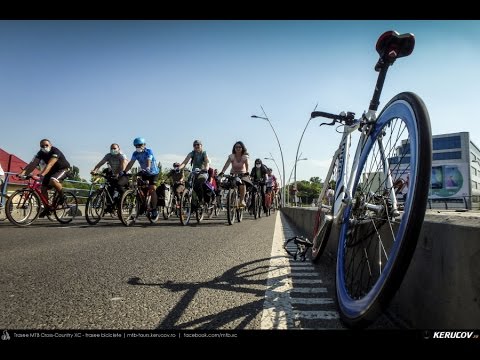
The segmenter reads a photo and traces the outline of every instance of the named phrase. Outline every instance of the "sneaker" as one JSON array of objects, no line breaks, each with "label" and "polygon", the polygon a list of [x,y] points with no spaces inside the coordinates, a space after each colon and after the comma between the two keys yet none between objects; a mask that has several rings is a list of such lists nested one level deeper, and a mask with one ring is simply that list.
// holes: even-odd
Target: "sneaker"
[{"label": "sneaker", "polygon": [[153,209],[152,211],[151,209],[151,218],[156,218],[158,215],[158,211],[157,209]]},{"label": "sneaker", "polygon": [[240,203],[240,205],[239,207],[243,208],[241,207],[246,207],[246,204],[244,200],[243,199]]},{"label": "sneaker", "polygon": [[42,208],[44,209],[40,212],[39,217],[39,218],[43,218],[48,215],[49,215],[50,212],[48,208]]},{"label": "sneaker", "polygon": [[66,203],[67,201],[67,197],[63,194],[62,196],[58,196],[56,200],[56,205],[59,206],[57,205],[62,205]]}]

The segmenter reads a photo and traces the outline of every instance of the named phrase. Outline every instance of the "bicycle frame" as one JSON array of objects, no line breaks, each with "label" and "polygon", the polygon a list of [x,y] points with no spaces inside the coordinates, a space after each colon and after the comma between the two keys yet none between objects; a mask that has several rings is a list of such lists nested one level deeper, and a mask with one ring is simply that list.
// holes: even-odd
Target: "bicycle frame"
[{"label": "bicycle frame", "polygon": [[137,176],[136,183],[137,196],[140,201],[140,205],[141,205],[145,206],[146,210],[146,211],[151,210],[149,207],[150,205],[151,195],[149,192],[149,185],[150,185],[148,180],[144,180],[139,176]]},{"label": "bicycle frame", "polygon": [[32,177],[28,179],[28,183],[26,187],[23,189],[31,189],[35,191],[38,195],[44,206],[50,208],[48,209],[53,209],[53,202],[51,205],[47,196],[46,198],[42,191],[41,192],[42,185],[38,178]]},{"label": "bicycle frame", "polygon": [[[363,148],[368,138],[370,131],[374,128],[376,121],[370,121],[367,125],[362,123],[362,119],[356,119],[353,125],[342,125],[344,129],[342,138],[338,147],[333,156],[332,162],[326,176],[326,181],[330,180],[333,174],[334,169],[337,167],[336,183],[334,200],[332,206],[321,204],[324,198],[328,187],[325,183],[319,196],[318,201],[321,207],[330,210],[333,217],[333,221],[339,225],[343,220],[343,209],[352,201],[353,185],[357,175],[360,156]],[[351,137],[353,132],[360,129],[362,127],[360,136],[351,167],[349,163],[350,148],[352,143]],[[392,175],[389,170],[385,175],[385,188],[392,189],[393,185]],[[390,200],[392,203],[392,208],[396,210],[398,203],[394,191],[390,190]],[[376,205],[368,203],[364,205],[370,210],[377,211],[382,210]],[[383,156],[384,154],[383,145],[379,142],[380,150]],[[390,168],[388,163],[384,165],[385,170]],[[385,162],[389,160],[384,156]]]}]

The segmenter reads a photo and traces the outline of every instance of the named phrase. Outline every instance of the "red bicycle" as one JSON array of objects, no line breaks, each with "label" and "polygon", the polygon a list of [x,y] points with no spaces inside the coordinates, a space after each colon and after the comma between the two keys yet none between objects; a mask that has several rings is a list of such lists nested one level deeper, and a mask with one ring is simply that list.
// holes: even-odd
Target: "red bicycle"
[{"label": "red bicycle", "polygon": [[7,218],[14,224],[20,226],[27,226],[37,219],[41,211],[48,209],[61,224],[69,223],[73,220],[77,213],[78,207],[78,202],[76,197],[71,191],[63,191],[63,197],[60,196],[56,190],[54,190],[50,199],[45,196],[41,191],[41,182],[38,176],[28,175],[20,178],[28,181],[28,185],[24,188],[16,191],[11,195],[6,203],[5,209]]}]

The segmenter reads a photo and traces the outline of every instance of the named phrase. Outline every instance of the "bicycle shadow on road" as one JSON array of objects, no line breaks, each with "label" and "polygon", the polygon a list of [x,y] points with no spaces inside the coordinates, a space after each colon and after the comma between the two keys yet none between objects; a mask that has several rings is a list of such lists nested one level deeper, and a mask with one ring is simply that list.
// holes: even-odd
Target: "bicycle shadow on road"
[{"label": "bicycle shadow on road", "polygon": [[[186,292],[164,319],[158,324],[157,329],[248,329],[259,328],[266,290],[275,291],[275,289],[267,289],[267,275],[271,269],[269,257],[248,262],[234,267],[226,271],[220,276],[206,282],[178,282],[168,281],[164,283],[151,283],[142,281],[140,277],[133,277],[128,280],[127,284],[138,286],[156,286],[167,289],[173,292]],[[188,321],[182,322],[180,318],[184,318],[186,313],[195,316],[192,312],[192,304],[199,291],[207,289],[249,294],[259,299],[225,309],[227,301],[218,304],[220,311]],[[283,275],[276,278],[276,283],[281,283],[282,278],[286,279],[289,275]],[[257,327],[250,324],[259,316]],[[239,301],[243,298],[239,296]]]}]

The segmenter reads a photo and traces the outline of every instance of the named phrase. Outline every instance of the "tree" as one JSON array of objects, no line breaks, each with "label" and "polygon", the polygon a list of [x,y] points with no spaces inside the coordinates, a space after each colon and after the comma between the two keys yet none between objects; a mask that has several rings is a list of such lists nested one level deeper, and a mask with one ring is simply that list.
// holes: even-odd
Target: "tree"
[{"label": "tree", "polygon": [[82,180],[79,175],[79,171],[80,172],[78,167],[74,165],[72,165],[70,172],[70,174],[69,179],[72,180],[78,181],[82,181]]},{"label": "tree", "polygon": [[312,183],[317,184],[322,184],[322,181],[320,177],[311,177],[309,181]]},{"label": "tree", "polygon": [[[297,196],[302,198],[309,204],[313,202],[313,200],[317,199],[320,193],[321,189],[321,183],[320,183],[316,181],[309,181],[303,180],[299,182],[297,182]],[[316,178],[312,178],[310,180],[314,179]]]}]

